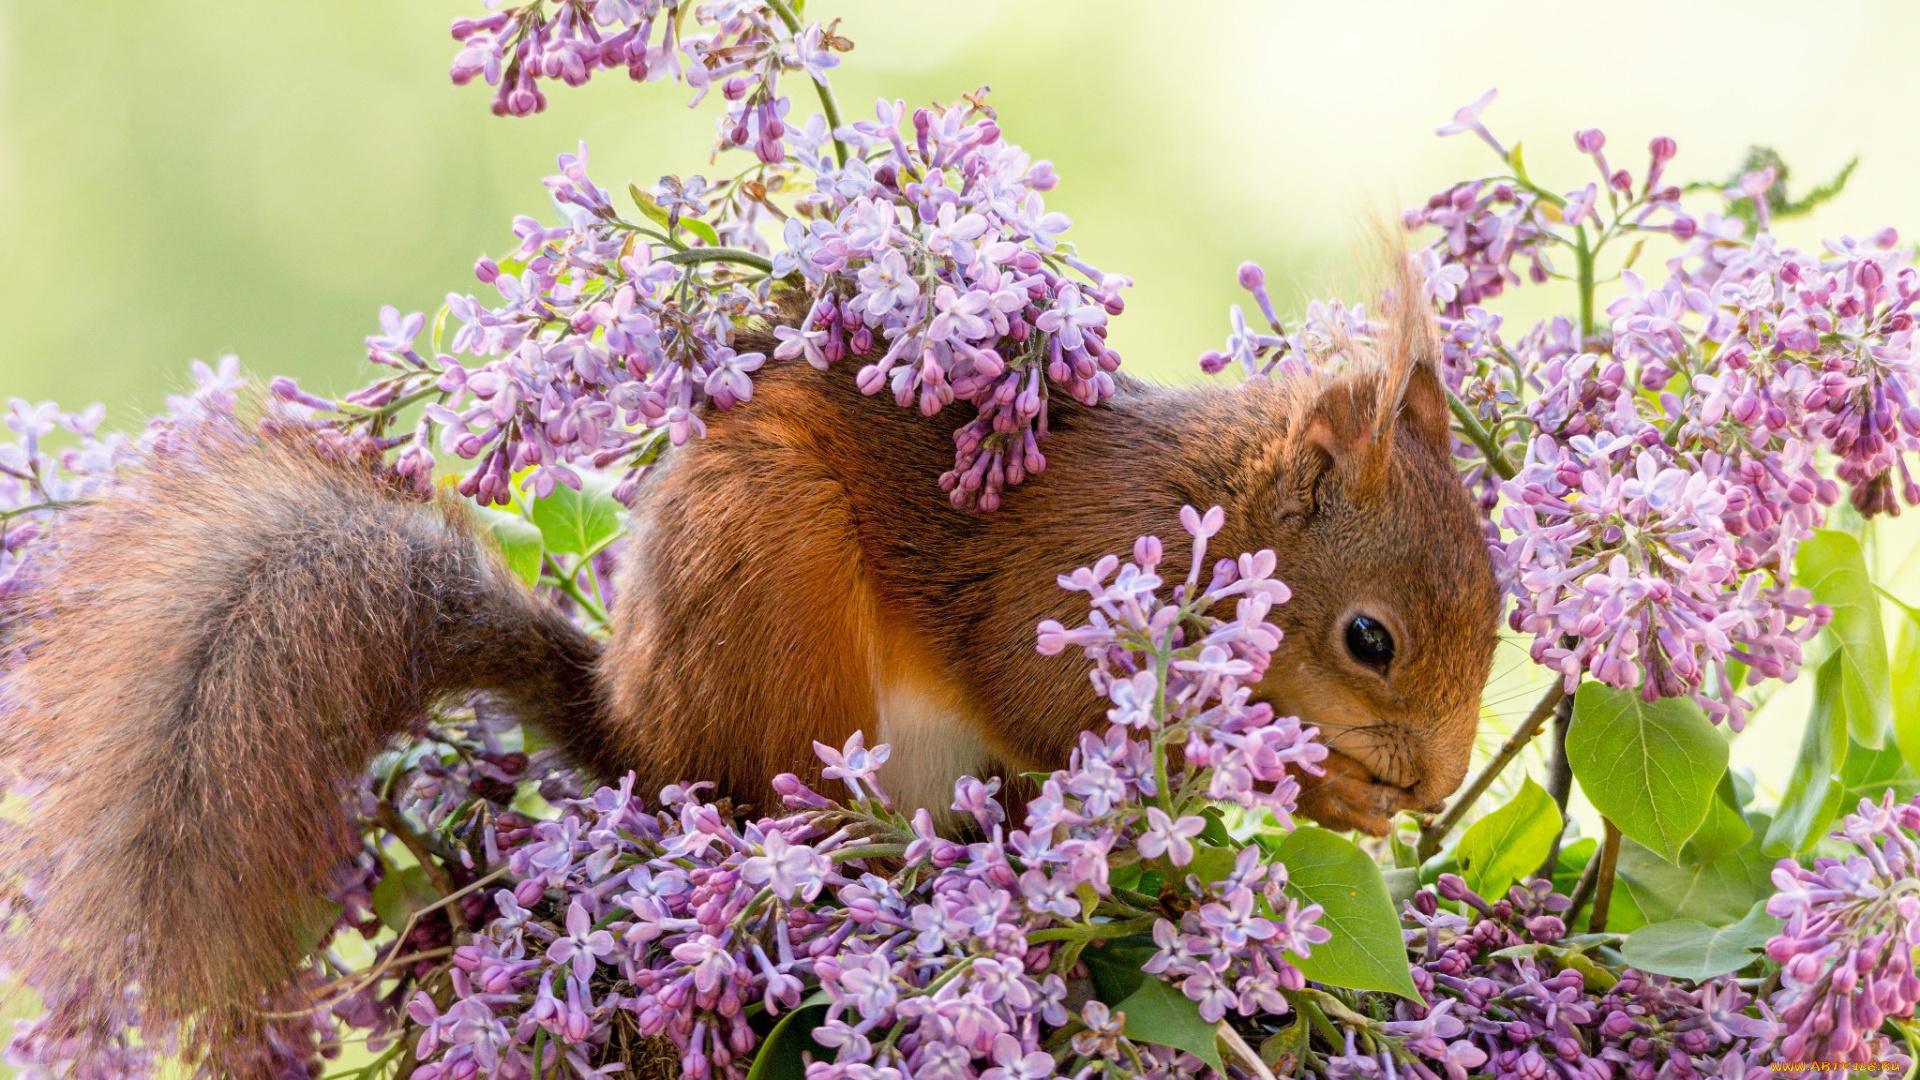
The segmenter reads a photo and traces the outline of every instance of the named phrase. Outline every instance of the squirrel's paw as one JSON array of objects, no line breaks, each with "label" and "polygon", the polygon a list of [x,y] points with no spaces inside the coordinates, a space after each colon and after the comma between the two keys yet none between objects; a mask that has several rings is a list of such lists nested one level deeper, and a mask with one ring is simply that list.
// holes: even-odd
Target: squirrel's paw
[{"label": "squirrel's paw", "polygon": [[1391,816],[1403,810],[1422,808],[1410,789],[1383,783],[1362,763],[1336,750],[1322,762],[1325,772],[1321,778],[1303,774],[1299,777],[1303,790],[1298,803],[1299,811],[1323,826],[1336,831],[1356,829],[1378,837],[1389,832]]}]

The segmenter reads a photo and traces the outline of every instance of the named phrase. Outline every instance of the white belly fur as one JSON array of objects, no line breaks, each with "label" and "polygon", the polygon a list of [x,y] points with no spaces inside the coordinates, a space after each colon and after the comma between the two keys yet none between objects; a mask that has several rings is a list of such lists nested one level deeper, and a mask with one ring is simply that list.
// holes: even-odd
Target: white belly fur
[{"label": "white belly fur", "polygon": [[877,689],[878,727],[875,741],[891,745],[891,756],[878,775],[895,807],[910,815],[915,808],[926,807],[941,830],[946,832],[956,816],[951,809],[953,782],[962,775],[987,776],[991,770],[993,756],[962,712],[955,696],[910,677],[894,677]]}]

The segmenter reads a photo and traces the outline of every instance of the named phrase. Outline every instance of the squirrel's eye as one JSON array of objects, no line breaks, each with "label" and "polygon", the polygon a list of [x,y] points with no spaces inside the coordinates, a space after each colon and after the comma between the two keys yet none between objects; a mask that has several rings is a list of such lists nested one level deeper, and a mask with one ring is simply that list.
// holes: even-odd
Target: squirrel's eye
[{"label": "squirrel's eye", "polygon": [[1359,661],[1384,673],[1394,657],[1394,641],[1386,627],[1376,619],[1363,615],[1355,618],[1349,624],[1346,631],[1346,644],[1352,655]]}]

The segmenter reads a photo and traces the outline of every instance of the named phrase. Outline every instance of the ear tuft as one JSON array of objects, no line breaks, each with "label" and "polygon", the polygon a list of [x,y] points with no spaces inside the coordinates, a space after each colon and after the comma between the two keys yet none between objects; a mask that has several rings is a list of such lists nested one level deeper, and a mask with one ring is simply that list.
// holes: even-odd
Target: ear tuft
[{"label": "ear tuft", "polygon": [[1451,454],[1452,442],[1450,410],[1440,370],[1441,352],[1435,320],[1426,302],[1420,276],[1411,259],[1402,255],[1398,260],[1400,270],[1390,310],[1389,347],[1381,388],[1383,429],[1389,430],[1394,423],[1402,423],[1444,459]]},{"label": "ear tuft", "polygon": [[[1372,369],[1345,374],[1322,384],[1303,413],[1294,441],[1291,495],[1310,506],[1314,487],[1325,473],[1337,469],[1345,476],[1349,497],[1364,501],[1381,492],[1388,477],[1396,427],[1401,425],[1446,461],[1452,450],[1451,414],[1439,367],[1440,351],[1437,329],[1412,261],[1400,256],[1401,269],[1389,303],[1385,347]],[[1345,350],[1357,355],[1360,351],[1348,343]]]}]

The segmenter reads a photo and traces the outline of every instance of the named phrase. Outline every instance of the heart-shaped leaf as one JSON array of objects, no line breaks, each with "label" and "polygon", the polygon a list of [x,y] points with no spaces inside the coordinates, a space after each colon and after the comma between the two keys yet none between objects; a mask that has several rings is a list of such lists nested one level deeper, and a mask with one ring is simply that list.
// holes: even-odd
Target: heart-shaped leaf
[{"label": "heart-shaped leaf", "polygon": [[373,911],[384,925],[397,932],[402,929],[414,913],[439,901],[441,897],[429,881],[424,870],[416,865],[388,871],[370,892]]},{"label": "heart-shaped leaf", "polygon": [[1702,982],[1743,968],[1759,959],[1755,952],[1782,928],[1782,920],[1766,913],[1764,901],[1757,901],[1740,921],[1719,928],[1687,918],[1648,925],[1630,934],[1620,949],[1631,965],[1644,971]]},{"label": "heart-shaped leaf", "polygon": [[1717,860],[1739,849],[1752,838],[1752,832],[1743,815],[1732,770],[1722,776],[1704,822],[1682,849],[1680,864],[1696,866]]},{"label": "heart-shaped leaf", "polygon": [[1528,776],[1513,800],[1475,822],[1463,835],[1456,849],[1461,874],[1470,888],[1483,897],[1498,899],[1512,882],[1525,880],[1542,864],[1564,824],[1560,811],[1551,795]]},{"label": "heart-shaped leaf", "polygon": [[1920,775],[1908,766],[1898,748],[1891,746],[1879,751],[1868,750],[1857,745],[1850,746],[1842,776],[1843,793],[1839,803],[1844,812],[1853,812],[1863,798],[1878,803],[1890,788],[1895,794],[1895,798],[1904,801],[1920,792]]},{"label": "heart-shaped leaf", "polygon": [[1636,691],[1589,681],[1578,690],[1566,743],[1568,759],[1591,803],[1626,836],[1646,845],[1670,860],[1677,859],[1684,844],[1700,828],[1729,759],[1728,743],[1689,698],[1666,698],[1647,703]]},{"label": "heart-shaped leaf", "polygon": [[1324,911],[1319,923],[1333,933],[1330,941],[1313,946],[1310,956],[1291,957],[1308,979],[1352,989],[1391,992],[1419,1001],[1410,973],[1399,921],[1380,870],[1370,857],[1351,842],[1325,829],[1302,826],[1281,840],[1274,849],[1275,858],[1288,867],[1288,891],[1305,903],[1319,903]]},{"label": "heart-shaped leaf", "polygon": [[1218,1036],[1214,1026],[1201,1017],[1196,1003],[1157,978],[1147,977],[1142,979],[1132,994],[1111,1008],[1125,1015],[1124,1033],[1129,1040],[1166,1046],[1194,1053],[1221,1075],[1226,1072],[1218,1050]]},{"label": "heart-shaped leaf", "polygon": [[[1629,839],[1622,843],[1617,871],[1648,924],[1689,918],[1713,926],[1727,925],[1741,919],[1756,901],[1772,895],[1771,872],[1776,861],[1763,852],[1761,838],[1768,828],[1765,815],[1751,815],[1748,822],[1756,837],[1734,852],[1718,860],[1696,867],[1677,866]],[[1624,925],[1616,926],[1610,917],[1609,929],[1625,929]]]},{"label": "heart-shaped leaf", "polygon": [[1820,638],[1831,650],[1829,658],[1840,662],[1838,690],[1844,701],[1848,732],[1852,740],[1871,749],[1882,749],[1893,720],[1890,669],[1878,594],[1856,538],[1837,530],[1816,530],[1813,536],[1801,544],[1795,560],[1794,584],[1811,590],[1815,602],[1829,605],[1833,616]]},{"label": "heart-shaped leaf", "polygon": [[478,516],[488,535],[512,572],[529,586],[536,584],[540,575],[544,546],[542,532],[538,527],[516,514],[490,507],[477,507]]},{"label": "heart-shaped leaf", "polygon": [[1150,936],[1143,934],[1117,938],[1091,945],[1080,954],[1094,985],[1095,998],[1113,1007],[1135,992],[1142,980],[1149,977],[1142,970],[1145,964],[1158,950]]},{"label": "heart-shaped leaf", "polygon": [[624,508],[613,496],[614,479],[595,474],[581,474],[582,488],[577,491],[563,484],[557,485],[549,495],[534,502],[527,517],[539,529],[547,550],[563,554],[584,555],[598,551],[621,534]]},{"label": "heart-shaped leaf", "polygon": [[830,998],[823,989],[808,996],[777,1022],[757,1049],[746,1080],[804,1080],[806,1073],[803,1052],[811,1052],[815,1060],[827,1061],[832,1059],[832,1052],[813,1041],[811,1033],[824,1021]]}]

